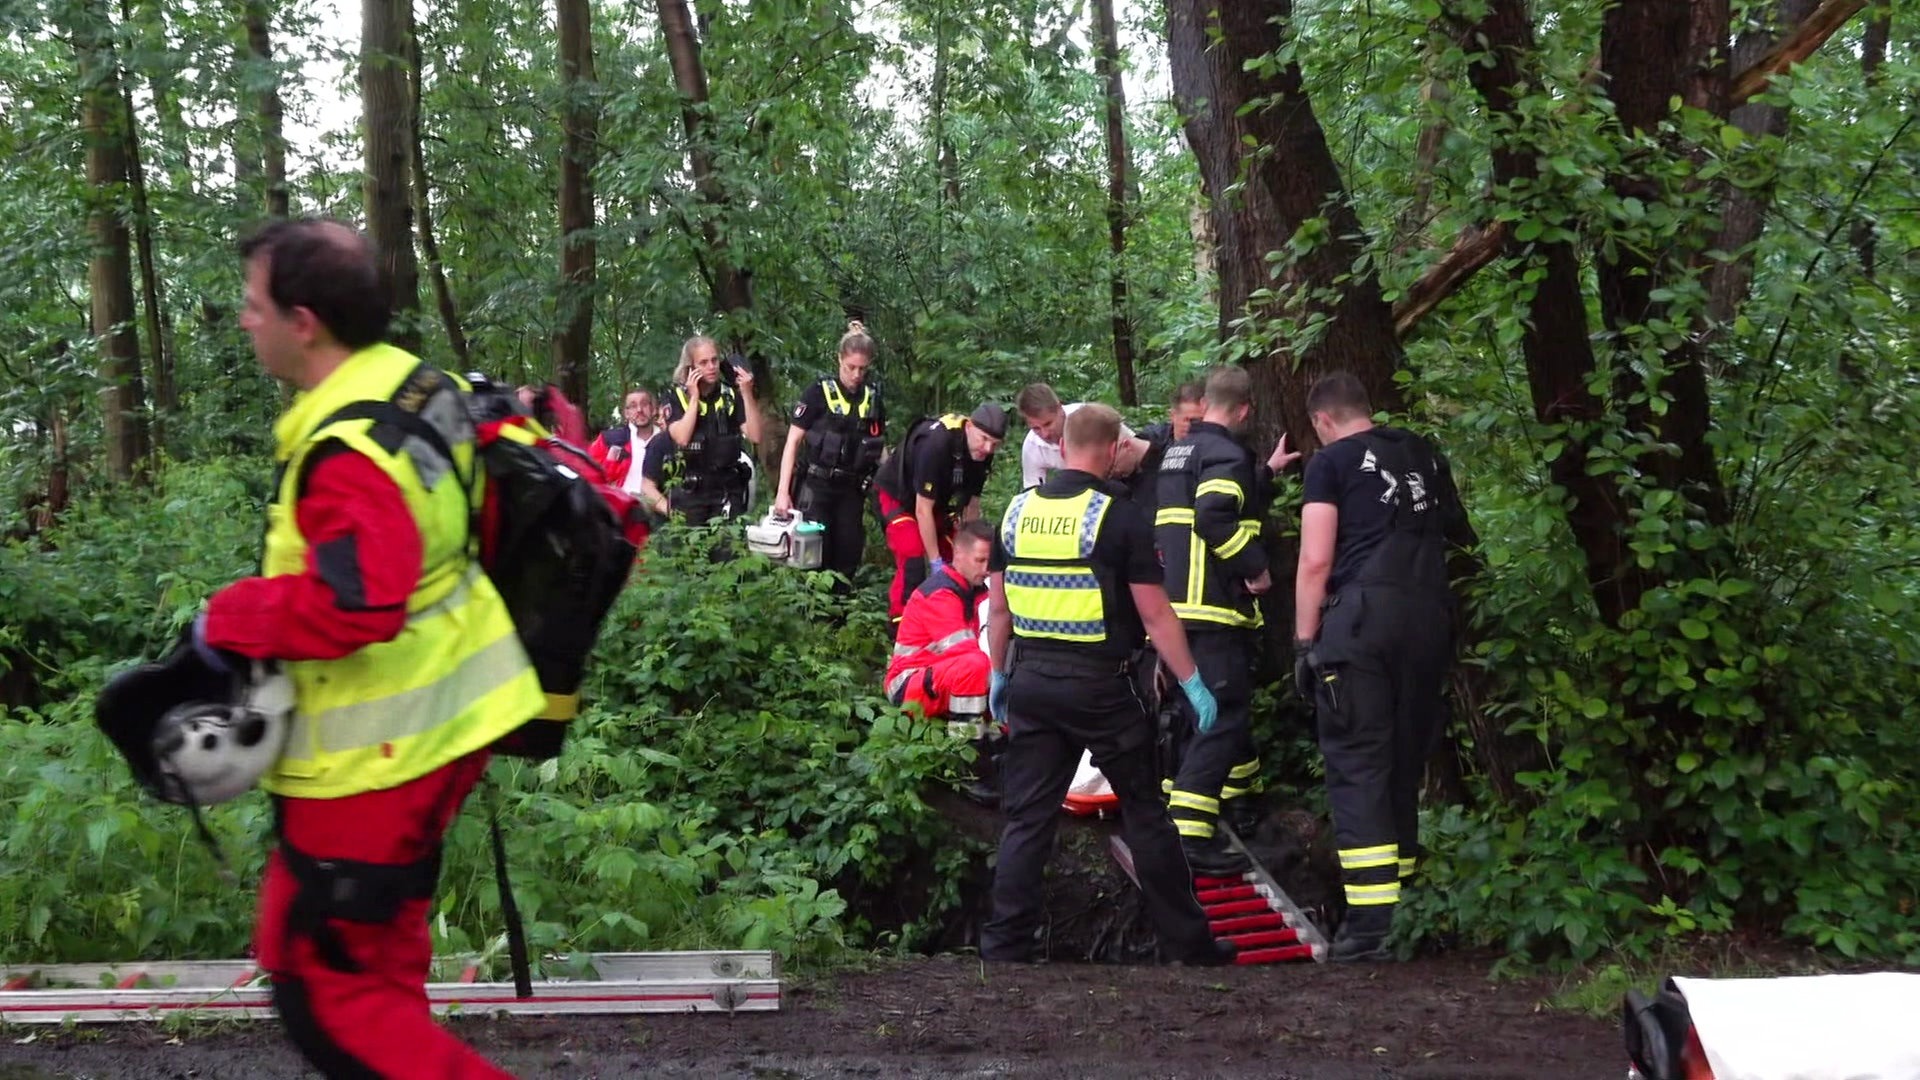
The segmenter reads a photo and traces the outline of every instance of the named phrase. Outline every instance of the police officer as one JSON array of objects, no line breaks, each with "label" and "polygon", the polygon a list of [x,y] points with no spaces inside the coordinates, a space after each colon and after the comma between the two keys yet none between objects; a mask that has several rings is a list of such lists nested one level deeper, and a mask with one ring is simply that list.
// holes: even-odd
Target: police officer
[{"label": "police officer", "polygon": [[1188,652],[1185,636],[1166,599],[1148,522],[1107,479],[1118,451],[1120,417],[1108,406],[1089,403],[1066,418],[1063,471],[1015,497],[1002,519],[991,560],[989,646],[993,666],[991,710],[1011,727],[1001,767],[1005,827],[998,851],[990,918],[981,931],[981,957],[991,961],[1030,961],[1043,914],[1042,879],[1062,803],[1084,749],[1119,797],[1123,831],[1134,858],[1138,879],[1165,958],[1196,964],[1231,963],[1233,945],[1215,941],[1193,892],[1192,877],[1159,793],[1150,723],[1135,688],[1133,665],[1149,631],[1206,729],[1212,722],[1215,705]]},{"label": "police officer", "polygon": [[1231,874],[1246,869],[1246,860],[1230,848],[1216,827],[1224,804],[1251,794],[1261,766],[1250,732],[1251,669],[1262,618],[1256,599],[1272,586],[1267,555],[1258,538],[1271,487],[1271,471],[1288,463],[1284,439],[1262,472],[1236,436],[1244,428],[1251,411],[1251,383],[1244,367],[1217,368],[1205,382],[1203,418],[1191,424],[1187,437],[1166,451],[1159,474],[1155,537],[1164,561],[1167,592],[1189,638],[1195,661],[1219,705],[1219,720],[1210,732],[1197,733],[1183,754],[1168,797],[1189,863],[1202,874]]},{"label": "police officer", "polygon": [[704,524],[716,517],[737,517],[748,511],[750,467],[743,459],[742,440],[757,444],[761,436],[761,415],[754,391],[754,379],[749,366],[729,360],[723,365],[714,339],[698,335],[685,341],[674,377],[674,393],[666,408],[667,431],[678,450],[680,475],[675,489],[669,495],[674,510],[684,515],[689,524]]},{"label": "police officer", "polygon": [[808,386],[796,406],[784,449],[773,507],[775,514],[784,518],[797,504],[805,519],[822,524],[826,531],[822,569],[840,574],[835,590],[847,593],[862,557],[865,535],[863,518],[865,490],[879,464],[884,448],[885,412],[879,389],[866,380],[876,347],[861,322],[853,320],[838,344],[838,374]]},{"label": "police officer", "polygon": [[1446,460],[1426,439],[1401,429],[1373,426],[1368,395],[1358,379],[1344,372],[1325,375],[1311,388],[1306,404],[1322,448],[1309,463],[1304,476],[1300,556],[1296,579],[1296,683],[1314,704],[1348,912],[1328,955],[1336,962],[1382,958],[1402,880],[1412,873],[1418,856],[1417,797],[1424,764],[1443,717],[1442,683],[1452,657],[1453,599],[1448,582],[1446,534],[1464,515]]},{"label": "police officer", "polygon": [[875,502],[885,530],[885,538],[896,565],[889,596],[889,617],[897,624],[912,593],[929,574],[950,559],[954,526],[979,517],[979,499],[995,454],[1006,436],[1008,420],[1005,410],[995,403],[982,403],[969,417],[952,414],[911,423],[898,449],[883,462],[875,478]]}]

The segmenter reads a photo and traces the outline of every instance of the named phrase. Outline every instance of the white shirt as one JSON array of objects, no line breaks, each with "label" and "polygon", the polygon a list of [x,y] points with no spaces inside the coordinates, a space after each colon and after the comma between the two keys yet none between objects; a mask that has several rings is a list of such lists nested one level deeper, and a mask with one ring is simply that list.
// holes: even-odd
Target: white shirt
[{"label": "white shirt", "polygon": [[650,435],[642,437],[630,422],[627,426],[629,434],[629,440],[625,451],[630,461],[629,469],[621,485],[623,491],[637,495],[642,491],[644,457],[649,442],[662,434],[661,429],[656,425]]},{"label": "white shirt", "polygon": [[[1023,442],[1021,454],[1022,486],[1028,488],[1044,482],[1052,472],[1063,469],[1065,464],[1061,445],[1047,442],[1041,438],[1035,430],[1029,428]],[[1063,417],[1062,434],[1064,438],[1064,418],[1081,407],[1084,402],[1075,402],[1062,406]],[[1132,429],[1123,423],[1120,436],[1123,441],[1133,437]]]}]

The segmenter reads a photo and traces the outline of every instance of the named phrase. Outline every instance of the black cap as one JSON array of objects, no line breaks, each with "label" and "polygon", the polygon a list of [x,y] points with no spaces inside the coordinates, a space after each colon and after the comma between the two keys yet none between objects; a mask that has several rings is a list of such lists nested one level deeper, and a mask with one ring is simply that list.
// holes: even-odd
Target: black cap
[{"label": "black cap", "polygon": [[1006,412],[1000,405],[989,402],[980,405],[971,415],[969,419],[974,426],[995,439],[1004,439],[1008,428],[1008,418]]}]

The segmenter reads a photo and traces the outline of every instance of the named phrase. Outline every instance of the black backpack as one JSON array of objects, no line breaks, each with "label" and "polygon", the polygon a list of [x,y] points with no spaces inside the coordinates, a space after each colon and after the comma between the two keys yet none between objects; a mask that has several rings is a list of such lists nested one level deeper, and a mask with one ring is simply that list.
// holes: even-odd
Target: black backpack
[{"label": "black backpack", "polygon": [[[549,701],[543,713],[495,743],[495,752],[539,761],[559,755],[569,722],[577,714],[579,689],[604,619],[628,579],[637,548],[628,539],[629,518],[638,509],[630,495],[610,486],[586,452],[562,441],[522,411],[511,390],[475,373],[465,400],[476,431],[476,460],[484,467],[488,481],[481,505],[471,506],[478,559],[501,596]],[[456,384],[444,373],[423,362],[388,402],[358,402],[334,413],[326,422],[363,418],[389,424],[423,440],[450,464],[456,459],[446,439],[419,411],[432,396]],[[459,475],[455,476],[471,500],[472,478]]]}]

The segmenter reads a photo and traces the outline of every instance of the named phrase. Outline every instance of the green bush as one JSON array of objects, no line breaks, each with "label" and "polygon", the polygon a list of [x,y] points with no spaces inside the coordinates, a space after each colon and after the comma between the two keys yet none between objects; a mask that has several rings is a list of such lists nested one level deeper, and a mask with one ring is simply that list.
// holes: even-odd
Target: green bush
[{"label": "green bush", "polygon": [[[492,951],[502,928],[485,820],[497,807],[519,904],[537,949],[774,948],[789,956],[815,956],[897,935],[912,943],[955,898],[960,865],[974,854],[921,799],[921,788],[963,765],[943,726],[904,718],[878,692],[888,641],[883,601],[867,594],[838,627],[827,618],[841,606],[820,580],[751,556],[716,563],[707,554],[715,533],[680,529],[657,537],[604,632],[585,711],[560,759],[539,764],[502,760],[449,835],[435,929],[445,949]],[[252,795],[205,814],[233,866],[224,874],[184,813],[142,796],[91,719],[91,699],[119,657],[156,653],[223,578],[244,571],[258,532],[257,498],[234,463],[175,468],[163,490],[88,509],[34,550],[15,548],[6,556],[33,573],[6,577],[15,609],[30,612],[28,652],[57,672],[58,691],[39,707],[9,713],[0,738],[0,954],[12,961],[231,956],[245,949],[270,818],[264,796]],[[926,866],[943,885],[921,899],[925,920],[902,926],[863,916],[858,901],[884,895],[903,867]]]}]

